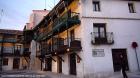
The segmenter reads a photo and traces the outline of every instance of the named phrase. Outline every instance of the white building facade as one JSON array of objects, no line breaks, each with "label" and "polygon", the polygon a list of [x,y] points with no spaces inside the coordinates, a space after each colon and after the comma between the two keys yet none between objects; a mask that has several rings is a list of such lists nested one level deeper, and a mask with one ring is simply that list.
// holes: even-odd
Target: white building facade
[{"label": "white building facade", "polygon": [[[138,35],[139,31],[140,19],[140,5],[139,7],[140,2],[139,1],[135,1],[129,0],[130,1],[116,0],[115,1],[111,0],[86,0],[87,1],[83,1],[81,5],[82,6],[81,21],[81,27],[82,33],[81,31],[83,43],[82,45],[83,51],[83,59],[85,71],[84,75],[86,76],[86,75],[90,78],[99,74],[104,75],[108,75],[115,71],[119,71],[120,69],[120,64],[119,59],[120,61],[119,55],[122,54],[126,59],[128,67],[128,71],[132,72],[139,71],[138,64],[140,62],[140,58],[136,59],[140,56],[139,50],[140,52],[139,45],[136,50],[137,54],[137,56],[136,57],[135,49],[132,48],[132,43],[135,42],[138,44],[140,44],[140,38]],[[106,42],[110,44],[104,44],[104,39],[102,38],[107,38],[107,40]],[[91,36],[90,32],[93,32],[92,36]],[[98,38],[100,38],[100,42],[98,42]],[[130,12],[130,10],[132,11],[133,9],[133,12]]]}]

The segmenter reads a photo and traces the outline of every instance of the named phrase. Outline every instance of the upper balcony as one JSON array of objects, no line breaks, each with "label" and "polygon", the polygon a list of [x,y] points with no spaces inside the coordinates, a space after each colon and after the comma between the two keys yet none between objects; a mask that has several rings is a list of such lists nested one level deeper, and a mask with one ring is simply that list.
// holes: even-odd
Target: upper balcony
[{"label": "upper balcony", "polygon": [[53,22],[52,27],[53,25],[52,30],[54,35],[58,33],[58,32],[62,32],[65,31],[65,30],[70,28],[75,25],[80,24],[79,13],[68,11],[65,13],[60,17]]},{"label": "upper balcony", "polygon": [[21,51],[20,50],[16,50],[12,52],[11,51],[5,52],[2,53],[2,56],[22,56]]},{"label": "upper balcony", "polygon": [[4,39],[0,39],[0,42],[4,42],[13,43],[17,42],[17,39],[13,38],[8,38]]},{"label": "upper balcony", "polygon": [[93,45],[107,44],[113,44],[114,42],[113,32],[100,33],[98,32],[92,32],[91,35],[91,39],[92,37],[91,42]]},{"label": "upper balcony", "polygon": [[[43,31],[44,32],[38,32],[40,30],[41,31],[41,28],[38,29],[38,31],[37,30],[35,36],[36,40],[42,40],[48,38],[50,38],[52,36],[57,35],[57,34],[62,32],[70,28],[75,25],[80,24],[79,13],[68,11],[66,12],[61,16],[56,18],[53,18],[53,21],[52,21],[48,23],[48,21],[49,21],[51,20],[46,21],[47,25],[46,26],[47,26],[45,29],[45,26]],[[49,17],[48,17],[49,19],[51,18]]]},{"label": "upper balcony", "polygon": [[50,46],[49,46],[45,48],[43,48],[40,50],[36,52],[36,56],[40,58],[44,58],[46,54],[47,55],[51,54],[52,50],[51,52]]}]

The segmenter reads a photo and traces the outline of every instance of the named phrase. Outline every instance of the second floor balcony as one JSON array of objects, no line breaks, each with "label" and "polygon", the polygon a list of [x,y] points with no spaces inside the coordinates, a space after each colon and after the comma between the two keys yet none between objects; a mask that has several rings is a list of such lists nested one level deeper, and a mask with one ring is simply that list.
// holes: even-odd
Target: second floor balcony
[{"label": "second floor balcony", "polygon": [[[72,27],[73,26],[78,25],[76,24],[80,24],[80,22],[79,13],[68,11],[66,12],[62,15],[61,16],[56,18],[53,20],[51,20],[51,22],[49,24],[47,23],[46,28],[45,27],[43,32],[39,32],[35,31],[36,34],[34,35],[36,40],[40,41],[47,38],[51,38],[50,37],[62,32]],[[42,29],[40,28],[39,28],[40,30]],[[45,21],[47,22],[48,22],[49,21]],[[49,18],[51,18],[50,16]],[[47,18],[45,19],[47,20]]]},{"label": "second floor balcony", "polygon": [[80,51],[82,49],[81,44],[81,40],[79,38],[75,38],[71,40],[71,38],[65,38],[67,39],[61,38],[56,38],[58,39],[54,40],[54,42],[52,46],[52,50],[54,54],[64,54],[68,52],[73,52]]},{"label": "second floor balcony", "polygon": [[5,51],[0,55],[5,56],[19,56],[17,57],[22,56],[22,54],[20,50],[17,50],[13,51]]},{"label": "second floor balcony", "polygon": [[4,42],[13,43],[17,42],[17,39],[13,38],[8,38],[4,39],[0,39],[0,43]]},{"label": "second floor balcony", "polygon": [[98,32],[92,32],[91,35],[91,43],[94,45],[107,44],[113,44],[114,42],[113,32],[104,32],[106,33],[102,32],[104,33]]},{"label": "second floor balcony", "polygon": [[53,27],[52,26],[53,34],[57,34],[58,30],[60,32],[62,32],[67,29],[75,25],[80,24],[80,22],[79,13],[69,11],[65,13],[60,17],[54,21],[52,25]]}]

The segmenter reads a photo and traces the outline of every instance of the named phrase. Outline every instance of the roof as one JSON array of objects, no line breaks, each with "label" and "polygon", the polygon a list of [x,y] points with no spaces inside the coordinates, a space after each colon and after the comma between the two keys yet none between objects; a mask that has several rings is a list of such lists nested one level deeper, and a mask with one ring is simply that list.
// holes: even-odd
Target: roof
[{"label": "roof", "polygon": [[0,29],[0,34],[17,34],[22,35],[23,31],[18,30],[14,30],[4,29]]}]

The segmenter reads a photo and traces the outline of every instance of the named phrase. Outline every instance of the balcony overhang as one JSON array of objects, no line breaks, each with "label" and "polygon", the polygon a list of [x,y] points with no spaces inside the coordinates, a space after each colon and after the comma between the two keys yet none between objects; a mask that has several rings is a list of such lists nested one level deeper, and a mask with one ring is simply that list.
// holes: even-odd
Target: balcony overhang
[{"label": "balcony overhang", "polygon": [[4,53],[0,55],[2,56],[6,56],[10,57],[11,55],[11,57],[18,56],[23,56],[21,54],[9,53]]}]

